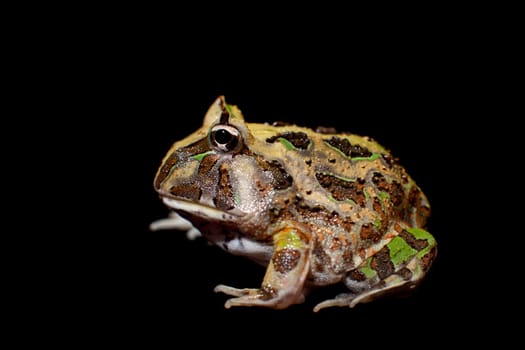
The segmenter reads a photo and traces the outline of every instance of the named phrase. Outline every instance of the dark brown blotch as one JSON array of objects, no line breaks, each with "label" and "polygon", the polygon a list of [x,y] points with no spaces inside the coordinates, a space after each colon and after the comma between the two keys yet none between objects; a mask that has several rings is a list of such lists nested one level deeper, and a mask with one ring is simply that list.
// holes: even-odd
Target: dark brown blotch
[{"label": "dark brown blotch", "polygon": [[367,148],[359,145],[352,145],[347,138],[341,138],[334,136],[328,140],[325,140],[326,143],[335,148],[339,150],[348,157],[352,158],[357,157],[369,157],[373,154]]},{"label": "dark brown blotch", "polygon": [[324,250],[320,242],[316,240],[312,251],[313,257],[314,258],[312,262],[313,267],[315,271],[320,272],[325,272],[327,267],[331,265],[331,260]]},{"label": "dark brown blotch", "polygon": [[217,208],[224,211],[233,209],[235,204],[230,180],[228,171],[222,166],[220,170],[220,175],[219,179],[217,196],[215,197],[214,202]]},{"label": "dark brown blotch", "polygon": [[299,260],[301,255],[300,251],[293,249],[289,248],[285,248],[275,252],[272,258],[273,267],[277,272],[282,273],[286,273],[290,271],[297,266]]},{"label": "dark brown blotch", "polygon": [[361,282],[366,280],[366,275],[362,272],[356,269],[349,271],[348,276],[349,278],[355,281]]},{"label": "dark brown blotch", "polygon": [[375,226],[369,223],[365,224],[363,224],[360,231],[360,238],[363,240],[370,240],[375,243],[379,242],[381,240],[382,236],[381,231],[377,230]]},{"label": "dark brown blotch", "polygon": [[[347,232],[351,232],[355,222],[348,218],[342,218],[337,212],[333,211],[332,212],[325,210],[325,208],[319,206],[311,207],[307,205],[303,202],[299,202],[296,208],[299,215],[303,218],[307,218],[314,222],[322,221],[328,225],[332,225],[337,227],[341,227]],[[318,227],[313,227],[314,230]]]},{"label": "dark brown blotch", "polygon": [[394,206],[398,206],[402,204],[403,202],[404,197],[404,193],[402,185],[396,181],[393,181],[390,185],[389,192],[392,203]]},{"label": "dark brown blotch", "polygon": [[411,270],[406,267],[404,267],[397,272],[397,273],[403,280],[407,281],[411,279],[413,274]]},{"label": "dark brown blotch", "polygon": [[389,251],[389,247],[385,246],[374,255],[369,266],[377,272],[380,279],[383,279],[390,275],[394,273],[395,269],[393,264],[390,258]]},{"label": "dark brown blotch", "polygon": [[399,237],[403,239],[409,246],[418,251],[420,251],[427,247],[429,243],[428,242],[427,240],[423,239],[418,239],[408,232],[408,231],[404,230],[399,234]]},{"label": "dark brown blotch", "polygon": [[388,218],[386,213],[385,212],[383,207],[380,202],[378,198],[376,198],[378,197],[374,198],[373,207],[374,211],[380,216],[381,221],[381,225],[380,230],[382,234],[386,231]]},{"label": "dark brown blotch", "polygon": [[281,164],[277,161],[272,161],[270,162],[264,161],[260,163],[263,169],[267,171],[271,172],[273,179],[273,185],[276,190],[281,190],[289,188],[293,183],[293,178],[289,175]]},{"label": "dark brown blotch", "polygon": [[423,271],[426,272],[427,272],[432,264],[432,263],[437,255],[437,247],[434,246],[430,251],[421,258],[421,266]]},{"label": "dark brown blotch", "polygon": [[170,193],[175,196],[185,198],[194,201],[198,201],[200,198],[201,194],[201,190],[197,185],[193,184],[182,184],[180,185],[172,186],[169,190]]},{"label": "dark brown blotch", "polygon": [[208,155],[201,160],[198,171],[199,175],[204,177],[206,178],[210,173],[220,157],[217,155]]},{"label": "dark brown blotch", "polygon": [[360,206],[363,207],[366,205],[366,198],[363,192],[364,185],[364,181],[347,181],[343,180],[331,175],[323,173],[317,173],[316,177],[320,185],[332,194],[333,198],[339,201],[349,199],[353,201]]},{"label": "dark brown blotch", "polygon": [[404,193],[403,187],[400,183],[396,181],[392,181],[392,183],[388,183],[386,178],[382,173],[375,172],[372,177],[372,181],[375,185],[379,191],[387,192],[389,194],[392,205],[396,207],[402,205],[405,195],[405,191]]},{"label": "dark brown blotch", "polygon": [[158,172],[158,173],[155,178],[154,189],[159,190],[160,188],[162,183],[168,175],[173,166],[180,161],[180,158],[179,158],[177,153],[172,153],[166,160],[161,167]]},{"label": "dark brown blotch", "polygon": [[415,208],[415,218],[413,218],[417,225],[421,227],[425,224],[427,219],[430,215],[430,207],[426,203],[426,202],[423,198],[422,192],[415,186],[411,188],[408,197],[409,205],[413,208]]},{"label": "dark brown blotch", "polygon": [[372,177],[372,181],[380,191],[388,191],[389,187],[389,185],[384,175],[380,174],[382,173],[375,172]]},{"label": "dark brown blotch", "polygon": [[350,266],[354,266],[353,257],[353,250],[350,244],[346,244],[345,248],[344,249],[343,256],[342,254],[344,264],[343,265],[346,271],[346,267]]},{"label": "dark brown blotch", "polygon": [[285,132],[266,139],[266,142],[273,143],[280,138],[286,139],[289,142],[297,149],[306,150],[310,144],[310,140],[307,134],[303,132]]}]

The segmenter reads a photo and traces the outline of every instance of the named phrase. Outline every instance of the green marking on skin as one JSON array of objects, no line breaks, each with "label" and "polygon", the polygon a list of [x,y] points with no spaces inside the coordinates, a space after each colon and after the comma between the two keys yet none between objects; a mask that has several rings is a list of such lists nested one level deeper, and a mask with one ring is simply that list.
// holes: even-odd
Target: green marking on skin
[{"label": "green marking on skin", "polygon": [[354,182],[357,180],[354,178],[349,178],[333,174],[327,174],[325,175],[329,175],[341,180],[345,181],[346,182]]},{"label": "green marking on skin", "polygon": [[414,271],[412,273],[412,280],[414,280],[419,276],[421,275],[423,271],[422,272],[421,264],[418,262],[415,266]]},{"label": "green marking on skin", "polygon": [[241,198],[240,193],[235,193],[233,198],[236,205],[239,206],[241,205]]},{"label": "green marking on skin", "polygon": [[381,191],[378,192],[378,197],[383,201],[388,200],[386,199],[390,199],[390,195],[387,192]]},{"label": "green marking on skin", "polygon": [[400,237],[396,235],[387,245],[390,252],[390,258],[396,269],[397,269],[399,265],[403,264],[416,255],[417,251],[411,247]]},{"label": "green marking on skin", "polygon": [[378,196],[380,200],[380,202],[381,208],[383,212],[387,212],[387,210],[385,202],[390,200],[390,196],[389,193],[382,191],[378,191]]},{"label": "green marking on skin", "polygon": [[427,254],[436,244],[436,241],[434,237],[427,231],[423,229],[419,228],[407,228],[406,231],[407,231],[411,234],[417,239],[419,239],[426,240],[428,243],[427,247],[426,247],[419,252],[418,252],[416,257],[421,258]]},{"label": "green marking on skin", "polygon": [[288,150],[297,150],[297,148],[290,142],[286,139],[281,137],[280,136],[277,140],[281,142],[285,147]]},{"label": "green marking on skin", "polygon": [[326,141],[324,141],[325,145],[327,145],[327,146],[335,151],[345,158],[350,159],[350,157],[349,157],[343,152],[338,148],[333,146],[329,143]]},{"label": "green marking on skin", "polygon": [[335,202],[340,202],[334,198],[331,194],[328,194],[327,197],[330,201]]},{"label": "green marking on skin", "polygon": [[362,266],[358,267],[358,270],[364,274],[367,279],[370,279],[376,276],[377,275],[377,271],[371,268],[372,257],[368,257],[363,263]]},{"label": "green marking on skin", "polygon": [[368,193],[368,189],[370,188],[365,188],[363,191],[363,193],[365,198],[365,202],[368,202],[369,198],[370,200],[370,195]]},{"label": "green marking on skin", "polygon": [[372,161],[378,159],[380,155],[380,153],[373,153],[371,156],[367,157],[358,157],[350,158],[354,161]]},{"label": "green marking on skin", "polygon": [[299,249],[304,247],[304,245],[302,241],[297,233],[294,229],[286,229],[280,232],[282,233],[277,235],[278,242],[277,243],[276,249],[292,248]]},{"label": "green marking on skin", "polygon": [[374,221],[373,225],[379,230],[381,227],[382,222],[381,217],[377,217]]},{"label": "green marking on skin", "polygon": [[[291,142],[286,139],[282,137],[278,137],[277,140],[283,144],[287,150],[297,150],[304,151],[303,149],[299,149],[294,146]],[[313,142],[309,142],[307,148],[306,148],[307,150],[311,147],[312,143]]]},{"label": "green marking on skin", "polygon": [[194,159],[200,162],[202,161],[202,159],[211,154],[215,154],[215,152],[210,150],[211,151],[209,151],[195,155],[191,156],[190,159]]},{"label": "green marking on skin", "polygon": [[429,241],[430,244],[433,244],[435,240],[433,236],[427,231],[423,229],[414,227],[412,228],[407,228],[406,230],[410,233],[417,239],[423,239]]},{"label": "green marking on skin", "polygon": [[331,173],[325,172],[323,172],[320,174],[333,177],[341,180],[347,182],[355,182],[356,180],[356,178],[349,178],[338,175]]},{"label": "green marking on skin", "polygon": [[227,104],[225,105],[226,109],[230,115],[230,118],[235,118],[235,116],[233,112],[232,111],[232,105]]},{"label": "green marking on skin", "polygon": [[377,274],[378,273],[367,265],[366,266],[362,266],[359,270],[361,272],[365,275],[367,279],[370,279],[376,276]]},{"label": "green marking on skin", "polygon": [[358,204],[356,202],[350,199],[345,199],[342,201],[340,201],[336,199],[331,195],[333,194],[328,194],[327,197],[329,200],[336,203],[345,202],[355,206]]},{"label": "green marking on skin", "polygon": [[350,199],[345,199],[344,202],[351,204],[355,206],[357,206],[357,203],[354,201]]}]

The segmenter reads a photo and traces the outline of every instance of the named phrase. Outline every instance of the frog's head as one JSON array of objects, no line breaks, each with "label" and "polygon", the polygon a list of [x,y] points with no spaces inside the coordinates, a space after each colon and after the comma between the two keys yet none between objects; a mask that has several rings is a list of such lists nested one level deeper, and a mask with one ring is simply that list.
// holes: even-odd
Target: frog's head
[{"label": "frog's head", "polygon": [[173,145],[163,160],[154,180],[154,187],[166,205],[192,220],[203,220],[209,222],[229,222],[237,225],[244,222],[257,220],[256,224],[260,225],[266,216],[261,213],[266,212],[274,191],[274,179],[270,167],[250,150],[253,137],[239,109],[235,106],[226,104],[224,97],[220,96],[211,106],[205,116],[202,127],[189,136]]}]

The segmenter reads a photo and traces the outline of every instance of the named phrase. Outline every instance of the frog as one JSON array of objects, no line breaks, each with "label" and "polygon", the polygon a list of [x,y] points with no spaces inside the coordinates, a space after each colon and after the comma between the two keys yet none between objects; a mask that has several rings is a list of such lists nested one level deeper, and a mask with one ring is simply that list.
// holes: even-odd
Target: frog
[{"label": "frog", "polygon": [[169,229],[186,231],[190,240],[200,236],[228,253],[250,259],[266,268],[261,284],[252,288],[240,288],[219,284],[213,291],[229,295],[224,307],[252,306],[282,309],[304,302],[312,290],[335,285],[340,285],[344,292],[316,304],[313,312],[330,307],[350,307],[376,300],[384,296],[414,290],[426,276],[437,255],[437,241],[426,228],[431,206],[426,196],[391,152],[370,137],[335,130],[329,127],[311,128],[283,122],[248,123],[237,105],[228,104],[222,94],[209,106],[201,126],[197,131],[174,143],[165,155],[154,177],[153,188],[169,211],[168,217],[151,223],[151,230]]}]

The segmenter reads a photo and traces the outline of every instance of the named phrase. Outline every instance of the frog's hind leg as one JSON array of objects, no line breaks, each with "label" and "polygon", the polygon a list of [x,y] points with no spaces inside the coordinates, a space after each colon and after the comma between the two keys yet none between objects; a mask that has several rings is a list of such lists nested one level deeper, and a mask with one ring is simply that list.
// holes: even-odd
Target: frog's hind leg
[{"label": "frog's hind leg", "polygon": [[417,228],[410,228],[403,231],[374,255],[365,260],[359,267],[349,272],[344,282],[352,293],[338,295],[335,299],[324,301],[315,306],[314,311],[316,312],[323,308],[337,306],[346,306],[353,307],[359,303],[368,302],[393,291],[397,292],[406,289],[412,289],[420,282],[430,267],[437,253],[437,245],[435,240],[427,231]]}]

